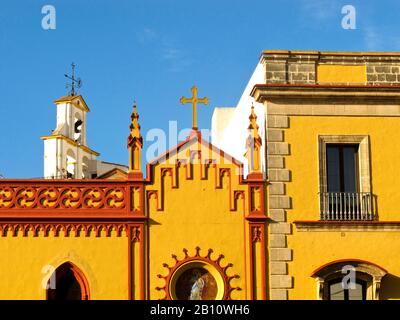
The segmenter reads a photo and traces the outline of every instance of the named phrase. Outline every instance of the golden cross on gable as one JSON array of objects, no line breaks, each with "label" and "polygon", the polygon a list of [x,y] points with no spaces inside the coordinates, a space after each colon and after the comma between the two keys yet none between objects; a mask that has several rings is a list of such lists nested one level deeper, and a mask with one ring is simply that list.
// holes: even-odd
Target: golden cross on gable
[{"label": "golden cross on gable", "polygon": [[207,105],[209,101],[207,97],[201,98],[197,98],[198,90],[196,86],[193,86],[191,89],[192,93],[192,97],[191,98],[181,97],[179,101],[183,104],[188,104],[188,103],[192,104],[192,129],[196,130],[198,129],[197,124],[197,104],[200,103]]}]

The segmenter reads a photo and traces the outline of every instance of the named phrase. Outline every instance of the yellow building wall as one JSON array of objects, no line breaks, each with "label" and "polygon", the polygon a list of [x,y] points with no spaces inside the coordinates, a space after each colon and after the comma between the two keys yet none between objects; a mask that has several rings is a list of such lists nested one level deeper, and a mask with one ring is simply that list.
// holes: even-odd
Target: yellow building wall
[{"label": "yellow building wall", "polygon": [[288,242],[289,246],[293,251],[293,262],[289,263],[289,274],[294,277],[294,285],[293,289],[289,290],[289,299],[309,299],[313,300],[317,299],[317,286],[316,281],[311,275],[313,271],[327,263],[342,259],[359,259],[368,261],[374,263],[388,270],[388,275],[382,280],[381,287],[380,299],[400,299],[400,294],[398,289],[400,286],[400,265],[396,255],[400,250],[400,245],[399,232],[385,232],[381,231],[361,232],[352,231],[346,232],[335,231],[327,232],[316,231],[314,232],[298,232],[294,226],[293,235],[288,237]]},{"label": "yellow building wall", "polygon": [[295,220],[319,220],[319,200],[318,195],[319,189],[318,135],[369,135],[370,139],[371,182],[372,192],[377,198],[378,204],[377,208],[380,221],[399,220],[397,192],[395,187],[398,183],[398,178],[396,174],[399,170],[397,159],[400,159],[400,148],[397,148],[395,143],[400,137],[397,117],[359,117],[290,116],[290,128],[285,130],[285,142],[290,143],[290,155],[285,157],[286,168],[290,170],[292,175],[291,182],[286,184],[287,194],[292,197],[293,208],[289,211],[288,218]]},{"label": "yellow building wall", "polygon": [[320,65],[317,65],[317,83],[351,83],[364,84],[367,82],[366,65],[337,65],[324,64]]},{"label": "yellow building wall", "polygon": [[[400,149],[395,146],[400,137],[398,125],[398,118],[392,117],[290,116],[290,128],[285,130],[285,142],[290,143],[290,155],[285,157],[285,167],[291,171],[291,181],[286,184],[286,194],[292,198],[292,208],[287,211],[288,223],[297,220],[319,220],[319,190],[318,135],[358,135],[369,135],[370,139],[371,183],[373,195],[377,197],[377,213],[380,221],[399,221],[398,188],[398,159],[400,159]],[[293,260],[289,264],[289,274],[294,277],[294,288],[289,290],[289,299],[317,299],[316,281],[311,276],[312,271],[325,264],[340,259],[360,259],[375,263],[388,270],[389,274],[382,282],[381,290],[381,299],[400,298],[399,293],[394,289],[400,285],[400,265],[395,253],[400,251],[400,232],[379,230],[373,231],[314,231],[300,232],[293,224],[293,234],[288,237],[288,247],[293,250]]]},{"label": "yellow building wall", "polygon": [[50,233],[48,237],[44,237],[42,233],[36,238],[31,233],[25,238],[20,231],[18,236],[14,237],[10,234],[0,238],[0,254],[2,258],[2,264],[0,270],[0,299],[46,299],[46,291],[44,286],[51,275],[52,267],[56,268],[65,262],[72,262],[84,273],[89,285],[90,299],[128,299],[128,242],[126,236],[118,237],[114,235],[97,237],[95,235],[78,237],[72,236],[66,237],[60,234],[57,238]]},{"label": "yellow building wall", "polygon": [[[208,178],[201,181],[200,170],[200,164],[193,164],[193,179],[186,179],[186,169],[182,165],[179,170],[178,188],[171,188],[171,177],[166,177],[162,185],[160,172],[161,168],[174,168],[174,165],[160,164],[155,169],[155,175],[154,188],[160,190],[164,188],[164,210],[156,211],[155,199],[150,202],[149,251],[149,293],[150,299],[159,299],[164,296],[164,292],[155,290],[156,287],[161,287],[165,284],[164,280],[157,277],[158,273],[164,276],[168,274],[168,270],[162,266],[164,262],[173,267],[176,261],[170,257],[175,253],[180,261],[184,257],[183,248],[188,249],[189,256],[194,256],[197,245],[201,248],[200,255],[205,256],[210,247],[213,251],[212,258],[215,259],[221,254],[225,255],[221,262],[222,267],[232,262],[233,266],[226,271],[228,275],[238,274],[241,278],[230,281],[233,287],[241,287],[241,291],[234,290],[230,296],[234,299],[245,299],[247,292],[246,288],[244,207],[242,201],[238,201],[238,211],[230,211],[229,190],[246,190],[247,186],[239,186],[238,180],[238,166],[224,162],[217,153],[209,154],[208,159],[215,158],[222,168],[231,168],[230,188],[228,177],[224,177],[221,190],[215,187],[215,168],[208,168]],[[186,158],[187,152],[183,151],[169,161],[174,164],[176,158]],[[203,150],[202,155],[206,157],[207,151]],[[161,189],[156,187],[163,185]],[[149,185],[148,189],[153,189]]]}]

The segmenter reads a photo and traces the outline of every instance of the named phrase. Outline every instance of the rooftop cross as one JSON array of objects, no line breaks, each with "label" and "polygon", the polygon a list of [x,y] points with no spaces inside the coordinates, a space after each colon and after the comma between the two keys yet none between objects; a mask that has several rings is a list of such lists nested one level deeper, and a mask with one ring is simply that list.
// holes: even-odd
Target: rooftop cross
[{"label": "rooftop cross", "polygon": [[207,105],[209,101],[207,97],[201,98],[197,98],[198,90],[196,86],[193,86],[191,89],[192,93],[192,97],[191,98],[181,97],[179,101],[183,104],[188,104],[188,103],[192,104],[192,127],[193,131],[198,129],[197,124],[197,104],[200,103]]}]

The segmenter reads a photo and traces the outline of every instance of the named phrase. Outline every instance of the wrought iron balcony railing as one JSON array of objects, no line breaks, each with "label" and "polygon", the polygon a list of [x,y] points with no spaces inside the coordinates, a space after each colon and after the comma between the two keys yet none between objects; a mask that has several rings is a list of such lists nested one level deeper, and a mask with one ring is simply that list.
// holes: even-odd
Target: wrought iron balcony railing
[{"label": "wrought iron balcony railing", "polygon": [[348,221],[373,220],[374,216],[372,202],[372,194],[363,192],[359,193],[351,192],[328,192],[324,193],[320,193],[320,220]]}]

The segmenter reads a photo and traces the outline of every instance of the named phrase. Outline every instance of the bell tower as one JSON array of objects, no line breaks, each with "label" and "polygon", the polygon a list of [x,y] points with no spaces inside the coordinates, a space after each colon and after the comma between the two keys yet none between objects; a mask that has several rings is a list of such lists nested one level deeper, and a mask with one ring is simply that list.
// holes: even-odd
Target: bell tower
[{"label": "bell tower", "polygon": [[44,178],[72,178],[79,179],[92,178],[96,171],[96,158],[100,154],[87,147],[86,126],[87,113],[90,111],[82,96],[67,95],[54,101],[57,108],[57,118],[56,129],[49,135],[41,137],[44,142]]},{"label": "bell tower", "polygon": [[60,98],[54,101],[57,108],[57,112],[56,129],[49,135],[41,137],[44,142],[44,178],[72,178],[79,179],[92,178],[97,172],[97,167],[96,158],[100,154],[87,147],[86,130],[86,124],[87,114],[90,110],[85,101],[81,95],[76,95],[75,88],[81,86],[81,80],[75,78],[75,65],[72,63],[72,76],[64,75],[72,81],[68,85],[71,89],[68,95]]}]

